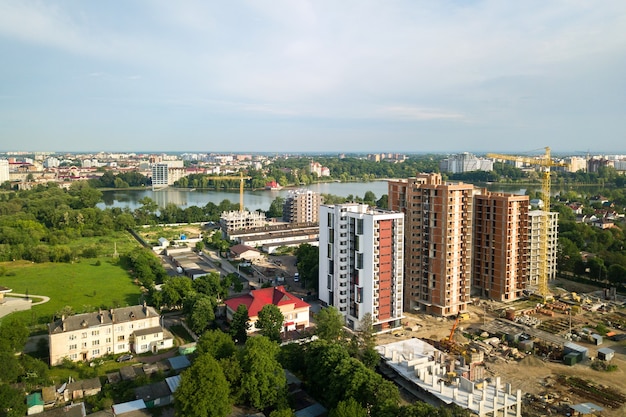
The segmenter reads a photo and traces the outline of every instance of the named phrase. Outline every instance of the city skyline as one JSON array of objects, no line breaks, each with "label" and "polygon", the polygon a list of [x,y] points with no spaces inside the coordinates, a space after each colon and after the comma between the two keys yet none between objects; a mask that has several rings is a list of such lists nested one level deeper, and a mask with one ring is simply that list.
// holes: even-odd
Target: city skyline
[{"label": "city skyline", "polygon": [[78,152],[98,151],[299,153],[380,152],[423,153],[476,152],[527,153],[550,145],[554,153],[624,153],[626,134],[622,121],[626,119],[626,81],[623,76],[626,71],[626,3],[615,0],[597,4],[579,2],[396,2],[392,3],[287,1],[173,4],[169,2],[35,2],[7,1],[0,3],[0,49],[5,59],[0,71],[0,134],[3,150]]}]

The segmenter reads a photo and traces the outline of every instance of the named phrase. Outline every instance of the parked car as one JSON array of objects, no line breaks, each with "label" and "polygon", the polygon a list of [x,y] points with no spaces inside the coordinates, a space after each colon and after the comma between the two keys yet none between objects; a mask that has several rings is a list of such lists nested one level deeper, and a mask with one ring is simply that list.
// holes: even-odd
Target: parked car
[{"label": "parked car", "polygon": [[132,354],[125,354],[117,358],[117,362],[123,362],[128,361],[134,358]]},{"label": "parked car", "polygon": [[294,282],[299,282],[299,274],[297,271],[294,275]]}]

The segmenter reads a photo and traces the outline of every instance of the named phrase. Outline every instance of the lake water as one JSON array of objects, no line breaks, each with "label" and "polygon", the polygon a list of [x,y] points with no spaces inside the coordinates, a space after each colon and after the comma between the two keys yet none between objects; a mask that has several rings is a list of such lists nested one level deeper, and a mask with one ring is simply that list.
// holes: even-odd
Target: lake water
[{"label": "lake water", "polygon": [[[98,208],[117,207],[135,209],[142,205],[137,202],[146,196],[152,199],[161,207],[165,207],[169,203],[173,203],[182,208],[193,206],[203,207],[210,202],[218,204],[227,199],[234,203],[239,203],[239,190],[225,191],[201,190],[188,190],[173,188],[167,188],[154,191],[149,188],[144,190],[112,190],[103,192],[103,202],[98,204]],[[380,181],[342,183],[338,182],[320,183],[301,187],[321,194],[330,194],[345,197],[351,194],[362,198],[368,190],[373,192],[377,199],[388,192],[387,181],[379,180]],[[287,189],[277,191],[263,190],[254,191],[244,190],[244,206],[249,210],[253,211],[259,209],[265,211],[269,209],[271,203],[277,196],[286,197],[288,193]],[[519,185],[493,183],[495,184],[474,184],[478,187],[484,187],[491,191],[521,195],[525,195],[527,191],[531,192],[540,191],[540,185],[530,185],[524,188]],[[557,194],[565,190],[563,188],[553,186],[551,195]]]},{"label": "lake water", "polygon": [[[173,203],[182,208],[193,206],[203,207],[210,202],[218,204],[227,199],[233,203],[239,203],[239,194],[238,190],[226,191],[200,190],[186,190],[174,188],[167,188],[159,190],[146,189],[142,190],[117,190],[103,191],[103,202],[98,204],[98,208],[117,207],[135,209],[142,205],[138,201],[145,197],[153,199],[160,207],[164,207],[169,203]],[[362,198],[368,190],[373,192],[377,199],[387,193],[387,181],[373,181],[371,182],[339,183],[335,182],[314,184],[301,188],[324,194],[330,194],[344,197],[351,194]],[[253,191],[244,190],[244,206],[249,210],[253,211],[259,209],[266,211],[277,196],[286,197],[288,193],[287,189],[274,191],[266,190]]]}]

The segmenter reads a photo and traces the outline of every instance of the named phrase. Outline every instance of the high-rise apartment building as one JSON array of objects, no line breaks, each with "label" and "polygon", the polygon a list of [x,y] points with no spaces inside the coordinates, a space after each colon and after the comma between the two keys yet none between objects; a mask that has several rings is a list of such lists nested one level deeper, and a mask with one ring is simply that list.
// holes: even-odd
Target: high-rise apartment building
[{"label": "high-rise apartment building", "polygon": [[522,297],[529,278],[529,197],[525,196],[500,193],[483,192],[474,196],[473,215],[473,255],[472,276],[474,288],[480,292],[482,296],[499,301],[511,301]]},{"label": "high-rise apartment building", "polygon": [[533,287],[539,285],[540,273],[542,224],[543,218],[547,212],[547,243],[546,260],[547,264],[546,268],[547,280],[552,280],[556,278],[557,266],[558,236],[558,212],[548,212],[541,210],[531,210],[529,213],[529,239],[530,243],[529,274],[528,284]]},{"label": "high-rise apartment building", "polygon": [[0,159],[0,184],[10,180],[10,176],[9,161],[6,159]]},{"label": "high-rise apartment building", "polygon": [[406,180],[390,181],[388,185],[389,209],[405,213],[405,280],[404,303],[408,311],[415,311],[419,310],[438,315],[447,316],[466,311],[470,301],[472,241],[472,220],[473,188],[472,184],[456,183],[443,183],[441,174],[420,174]]},{"label": "high-rise apartment building", "polygon": [[399,327],[403,316],[403,301],[404,215],[400,213],[374,209],[365,204],[352,204],[324,205],[320,206],[319,261],[319,297],[325,304],[335,306],[345,318],[347,326],[353,329],[359,329],[361,320],[370,312],[375,331]]},{"label": "high-rise apartment building", "polygon": [[168,173],[168,168],[169,168],[167,163],[155,163],[151,165],[152,173],[152,189],[158,188],[167,187],[169,182],[168,179],[169,178]]},{"label": "high-rise apartment building", "polygon": [[320,194],[306,189],[288,191],[288,195],[285,200],[283,207],[283,221],[291,223],[296,223],[319,222],[319,208],[322,203],[322,198]]}]

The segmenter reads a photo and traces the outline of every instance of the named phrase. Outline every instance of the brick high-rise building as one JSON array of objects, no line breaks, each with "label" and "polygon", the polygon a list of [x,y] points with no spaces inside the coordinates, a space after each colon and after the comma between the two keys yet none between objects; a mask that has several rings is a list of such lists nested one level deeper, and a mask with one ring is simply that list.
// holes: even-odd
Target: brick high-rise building
[{"label": "brick high-rise building", "polygon": [[389,209],[405,213],[405,282],[404,301],[407,311],[415,311],[419,310],[438,315],[447,316],[466,311],[470,301],[472,241],[472,209],[474,188],[471,184],[457,183],[443,183],[441,174],[421,174],[406,180],[390,181],[388,185]]},{"label": "brick high-rise building", "polygon": [[521,297],[528,281],[530,264],[529,259],[530,252],[529,243],[529,197],[527,196],[488,192],[484,189],[481,194],[475,195],[473,210],[473,261],[472,272],[473,286],[485,297],[499,301],[511,301]]},{"label": "brick high-rise building", "polygon": [[360,321],[370,312],[375,331],[400,327],[403,316],[403,270],[404,214],[374,209],[365,204],[348,203],[350,204],[324,205],[320,206],[319,251],[319,297],[325,304],[335,306],[345,318],[347,326],[353,329],[359,329]]},{"label": "brick high-rise building", "polygon": [[298,223],[319,222],[319,208],[322,203],[322,198],[320,194],[309,190],[303,189],[301,190],[294,190],[290,191],[284,202],[283,209],[283,221],[291,223]]}]

